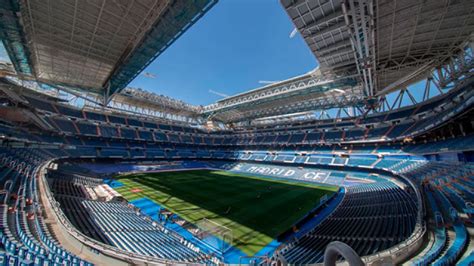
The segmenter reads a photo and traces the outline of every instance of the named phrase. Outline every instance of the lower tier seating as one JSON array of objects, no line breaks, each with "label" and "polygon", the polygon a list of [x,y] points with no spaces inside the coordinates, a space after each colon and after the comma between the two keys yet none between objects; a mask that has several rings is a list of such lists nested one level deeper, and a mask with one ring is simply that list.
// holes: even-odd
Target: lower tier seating
[{"label": "lower tier seating", "polygon": [[207,260],[207,255],[189,244],[183,239],[169,233],[166,229],[159,227],[151,222],[148,218],[138,215],[134,209],[122,203],[118,203],[91,201],[83,201],[82,203],[89,212],[92,218],[101,229],[110,241],[116,246],[128,251],[144,255],[181,261],[186,262],[202,262]]},{"label": "lower tier seating", "polygon": [[[429,225],[434,233],[434,241],[432,245],[427,247],[415,261],[415,265],[453,265],[457,262],[469,265],[474,263],[473,257],[467,256],[463,261],[458,261],[462,253],[468,242],[468,237],[466,229],[466,225],[473,224],[472,210],[469,210],[468,203],[473,199],[469,195],[465,193],[464,189],[471,191],[474,187],[470,185],[474,180],[474,165],[470,164],[448,163],[431,162],[403,174],[411,178],[421,186],[429,207],[428,218]],[[467,217],[461,220],[461,216]]]},{"label": "lower tier seating", "polygon": [[[51,265],[55,264],[74,265],[91,265],[91,264],[77,257],[60,246],[56,239],[52,236],[42,218],[37,211],[37,193],[36,180],[35,176],[38,165],[48,157],[43,154],[41,154],[34,150],[28,150],[24,149],[20,150],[0,148],[0,157],[9,159],[0,160],[0,164],[2,169],[2,173],[8,172],[3,178],[2,201],[0,205],[0,229],[1,245],[4,251],[0,252],[0,260],[3,265]],[[10,171],[4,171],[7,167]]]},{"label": "lower tier seating", "polygon": [[369,255],[388,248],[408,238],[414,230],[416,222],[417,209],[413,192],[402,189],[389,181],[357,186],[348,188],[344,199],[333,213],[325,220],[309,233],[284,248],[280,253],[289,264],[309,264],[322,262],[325,248],[331,241],[341,241],[349,245],[361,256]]}]

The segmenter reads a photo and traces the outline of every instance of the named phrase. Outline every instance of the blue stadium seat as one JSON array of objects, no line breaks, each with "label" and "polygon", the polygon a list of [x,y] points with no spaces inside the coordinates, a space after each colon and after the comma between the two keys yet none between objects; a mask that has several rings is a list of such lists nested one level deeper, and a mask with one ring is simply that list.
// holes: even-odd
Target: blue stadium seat
[{"label": "blue stadium seat", "polygon": [[86,135],[92,135],[96,136],[98,135],[97,130],[97,126],[94,124],[84,123],[78,122],[80,123],[76,123],[79,129],[81,134]]},{"label": "blue stadium seat", "polygon": [[84,111],[85,115],[88,120],[92,120],[104,122],[107,122],[105,115],[100,113],[87,111]]},{"label": "blue stadium seat", "polygon": [[127,127],[121,127],[120,129],[121,137],[127,139],[136,139],[136,133],[135,129]]},{"label": "blue stadium seat", "polygon": [[150,141],[154,141],[153,137],[152,132],[148,131],[138,131],[139,135],[139,138],[145,140]]},{"label": "blue stadium seat", "polygon": [[100,132],[102,137],[110,138],[115,137],[113,138],[118,138],[119,136],[118,128],[109,126],[101,125],[100,128]]}]

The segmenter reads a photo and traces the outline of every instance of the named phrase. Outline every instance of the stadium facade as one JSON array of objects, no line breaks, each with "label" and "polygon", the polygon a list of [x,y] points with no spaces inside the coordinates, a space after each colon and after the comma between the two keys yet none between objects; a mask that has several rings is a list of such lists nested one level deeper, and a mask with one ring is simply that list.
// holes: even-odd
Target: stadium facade
[{"label": "stadium facade", "polygon": [[6,265],[232,264],[311,264],[339,260],[338,254],[355,264],[473,265],[474,261],[473,245],[474,131],[473,109],[474,97],[474,1],[465,1],[281,0],[281,4],[319,62],[319,67],[309,73],[228,97],[206,106],[197,106],[139,89],[127,87],[128,83],[217,3],[213,0],[121,1],[30,1],[0,0],[0,37],[12,63],[1,63],[0,82],[1,245],[0,260]]}]

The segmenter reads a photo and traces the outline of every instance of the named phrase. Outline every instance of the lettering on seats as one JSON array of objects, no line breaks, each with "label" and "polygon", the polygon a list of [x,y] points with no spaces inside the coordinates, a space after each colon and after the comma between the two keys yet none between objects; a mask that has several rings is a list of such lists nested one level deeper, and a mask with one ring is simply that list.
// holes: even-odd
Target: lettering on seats
[{"label": "lettering on seats", "polygon": [[315,171],[307,172],[304,170],[294,170],[285,168],[260,166],[251,166],[246,169],[244,165],[244,167],[240,167],[234,170],[242,171],[250,173],[255,173],[267,175],[286,177],[292,177],[296,176],[298,178],[313,180],[325,180],[329,176],[329,172],[325,172]]}]

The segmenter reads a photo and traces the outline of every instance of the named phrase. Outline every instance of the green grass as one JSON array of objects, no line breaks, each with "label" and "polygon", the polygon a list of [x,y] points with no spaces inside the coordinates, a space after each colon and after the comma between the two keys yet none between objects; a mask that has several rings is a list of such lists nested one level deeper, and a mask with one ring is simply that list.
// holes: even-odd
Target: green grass
[{"label": "green grass", "polygon": [[[151,173],[144,173],[116,177],[125,186],[115,189],[128,200],[132,200],[146,197],[174,212],[189,222],[195,223],[203,218],[208,218],[231,229],[234,236],[234,245],[248,255],[253,255],[290,227],[312,209],[323,195],[337,191],[337,187],[327,186],[319,186],[315,184],[300,183],[259,177],[222,171],[198,170],[188,171]],[[131,192],[138,188],[142,192]],[[230,212],[226,212],[230,206]]]}]

